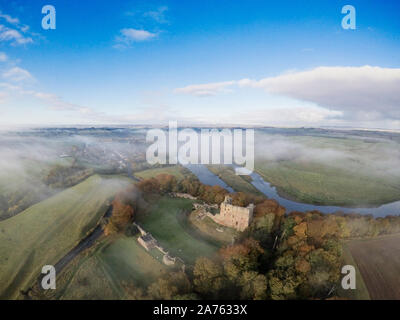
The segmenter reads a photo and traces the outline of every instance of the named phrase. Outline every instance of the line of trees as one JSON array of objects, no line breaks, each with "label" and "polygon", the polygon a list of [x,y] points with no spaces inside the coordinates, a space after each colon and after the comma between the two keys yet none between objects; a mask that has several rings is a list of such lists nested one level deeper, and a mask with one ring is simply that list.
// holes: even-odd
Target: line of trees
[{"label": "line of trees", "polygon": [[86,168],[82,167],[73,164],[70,166],[58,165],[54,165],[48,172],[46,176],[44,177],[43,182],[50,187],[54,189],[61,189],[70,187],[77,184],[81,182],[93,174],[94,170],[90,168]]},{"label": "line of trees", "polygon": [[[142,180],[138,184],[138,188],[144,193],[149,193],[166,194],[172,192],[187,193],[210,204],[221,204],[224,200],[225,196],[230,193],[225,189],[218,185],[212,186],[202,184],[196,177],[190,176],[183,179],[179,180],[174,176],[169,174],[161,174],[156,177]],[[259,203],[266,199],[265,197],[259,196],[255,196],[251,194],[240,192],[233,194],[233,203],[236,205],[245,206],[251,203]]]}]

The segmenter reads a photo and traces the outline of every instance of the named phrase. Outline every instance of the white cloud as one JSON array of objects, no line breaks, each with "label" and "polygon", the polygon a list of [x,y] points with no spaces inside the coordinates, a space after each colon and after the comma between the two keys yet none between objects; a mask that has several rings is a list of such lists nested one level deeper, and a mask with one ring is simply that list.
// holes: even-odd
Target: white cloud
[{"label": "white cloud", "polygon": [[253,125],[265,125],[278,126],[283,125],[285,126],[318,125],[324,122],[327,123],[332,120],[339,118],[344,114],[340,111],[331,110],[319,107],[309,106],[311,107],[281,108],[271,108],[262,110],[248,109],[244,112],[230,115],[230,121],[233,123]]},{"label": "white cloud", "polygon": [[225,82],[217,82],[213,83],[203,84],[190,85],[182,88],[178,88],[174,90],[175,93],[179,93],[192,95],[201,97],[208,96],[214,96],[218,94],[219,93],[227,92],[231,91],[226,88],[237,83],[236,81],[227,81]]},{"label": "white cloud", "polygon": [[349,116],[364,120],[371,120],[385,118],[391,118],[400,119],[400,69],[392,68],[386,68],[367,66],[360,67],[319,67],[312,70],[299,72],[294,72],[274,77],[265,78],[258,81],[245,79],[238,82],[240,86],[245,86],[264,89],[268,92],[318,104],[320,106],[342,111]]},{"label": "white cloud", "polygon": [[25,33],[26,31],[27,33],[30,28],[28,25],[22,25],[24,26],[21,26],[20,30]]},{"label": "white cloud", "polygon": [[26,85],[36,81],[29,71],[26,70],[19,67],[14,67],[2,73],[2,77],[8,81],[6,82],[0,82],[0,104],[2,104],[9,98],[19,99],[26,96],[38,99],[46,105],[50,109],[56,111],[68,111],[85,117],[94,119],[101,116],[102,113],[97,112],[91,108],[68,102],[59,96],[52,93],[37,91],[34,89],[27,88]]},{"label": "white cloud", "polygon": [[0,52],[0,62],[3,62],[7,61],[8,57],[7,56],[4,52]]},{"label": "white cloud", "polygon": [[33,40],[30,36],[26,37],[19,32],[18,30],[6,27],[4,25],[0,25],[0,42],[9,42],[13,45],[24,45],[29,43],[33,43]]},{"label": "white cloud", "polygon": [[20,22],[18,18],[14,18],[7,14],[3,14],[0,10],[0,18],[5,20],[9,23],[14,25],[18,25]]},{"label": "white cloud", "polygon": [[141,30],[130,28],[126,28],[128,29],[122,29],[121,31],[122,35],[126,37],[129,40],[138,41],[142,41],[150,39],[155,37],[157,35],[155,34],[145,30]]},{"label": "white cloud", "polygon": [[144,30],[129,28],[125,28],[120,30],[120,36],[117,37],[116,40],[118,44],[129,45],[133,43],[134,42],[139,42],[149,40],[154,38],[158,35],[156,33],[152,33],[148,31]]},{"label": "white cloud", "polygon": [[130,28],[124,28],[119,31],[119,35],[115,36],[115,43],[112,47],[119,49],[123,49],[131,46],[133,43],[146,41],[154,39],[160,35],[163,31],[159,29],[161,24],[168,24],[169,22],[166,16],[168,10],[168,6],[159,6],[157,7],[145,5],[144,7],[138,8],[125,12],[126,15],[134,17]]},{"label": "white cloud", "polygon": [[344,118],[349,119],[368,122],[379,120],[400,120],[400,68],[386,68],[367,66],[360,67],[320,67],[307,71],[292,71],[278,76],[265,78],[260,80],[244,79],[237,81],[228,81],[215,83],[191,85],[175,89],[174,92],[198,96],[215,95],[222,92],[232,91],[232,87],[241,88],[247,87],[263,89],[270,94],[288,97],[301,101],[310,102],[327,110],[334,110],[342,113]]},{"label": "white cloud", "polygon": [[10,42],[12,46],[21,45],[25,45],[33,42],[33,38],[38,37],[42,37],[38,34],[29,31],[30,27],[27,25],[21,23],[19,19],[8,14],[6,14],[0,11],[0,22],[3,20],[6,24],[0,24],[0,42]]},{"label": "white cloud", "polygon": [[69,111],[71,112],[82,121],[84,119],[89,123],[116,124],[138,124],[143,123],[148,124],[154,123],[158,124],[167,121],[168,117],[172,114],[176,116],[177,112],[172,112],[166,106],[162,106],[149,108],[144,108],[144,110],[136,113],[119,115],[115,114],[108,114],[103,112],[99,112],[90,107],[86,107],[64,101],[61,97],[50,93],[38,92],[34,92],[33,96],[43,101],[51,109],[55,111]]},{"label": "white cloud", "polygon": [[164,23],[168,23],[167,18],[166,20],[165,14],[168,10],[168,7],[166,6],[161,6],[156,9],[157,10],[152,10],[148,11],[143,14],[144,17],[148,17],[159,23],[163,24]]},{"label": "white cloud", "polygon": [[0,104],[4,103],[5,102],[7,97],[8,97],[8,94],[5,92],[1,92],[0,90]]},{"label": "white cloud", "polygon": [[2,74],[3,78],[4,78],[7,80],[15,82],[30,81],[34,80],[33,76],[31,75],[29,71],[26,70],[19,67],[14,67],[6,71]]},{"label": "white cloud", "polygon": [[134,10],[127,11],[125,14],[129,16],[134,16],[135,18],[135,22],[139,25],[147,25],[152,23],[159,24],[167,24],[168,22],[168,18],[167,20],[166,14],[168,10],[168,6],[161,6],[157,7],[151,6],[151,8],[148,7],[150,6],[145,6],[145,8],[141,8],[141,9],[136,7]]},{"label": "white cloud", "polygon": [[0,19],[4,19],[7,23],[12,25],[24,33],[28,31],[30,28],[30,27],[24,24],[21,24],[19,19],[15,17],[13,17],[7,14],[5,14],[0,11]]},{"label": "white cloud", "polygon": [[88,107],[84,107],[79,105],[67,102],[66,102],[60,97],[56,95],[51,93],[39,92],[32,92],[32,95],[37,98],[45,102],[51,109],[59,111],[73,111],[78,112],[82,114],[90,114],[95,112],[92,109]]},{"label": "white cloud", "polygon": [[0,88],[3,88],[5,90],[11,90],[18,91],[22,90],[20,86],[12,84],[5,82],[0,82]]}]

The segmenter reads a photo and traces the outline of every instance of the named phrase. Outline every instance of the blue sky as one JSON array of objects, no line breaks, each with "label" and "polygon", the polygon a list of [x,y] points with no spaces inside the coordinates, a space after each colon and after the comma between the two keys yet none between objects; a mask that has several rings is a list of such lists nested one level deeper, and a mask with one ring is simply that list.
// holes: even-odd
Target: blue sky
[{"label": "blue sky", "polygon": [[[400,1],[394,1],[203,1],[102,1],[98,0],[2,1],[0,7],[0,125],[7,126],[18,124],[117,124],[166,123],[169,119],[184,123],[243,124],[285,126],[313,126],[334,125],[389,128],[396,129],[400,126],[400,114],[397,108],[400,98],[396,88],[400,88]],[[41,28],[42,6],[52,4],[56,10],[56,30],[45,30]],[[349,4],[356,8],[356,30],[346,30],[341,27],[342,7]]]}]

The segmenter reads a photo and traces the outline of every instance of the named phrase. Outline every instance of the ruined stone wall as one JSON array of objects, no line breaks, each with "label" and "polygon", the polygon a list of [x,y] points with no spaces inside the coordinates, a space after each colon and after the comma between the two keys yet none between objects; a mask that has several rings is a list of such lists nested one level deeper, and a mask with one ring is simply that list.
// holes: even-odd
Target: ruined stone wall
[{"label": "ruined stone wall", "polygon": [[213,215],[213,220],[218,223],[225,226],[231,227],[235,229],[240,231],[244,231],[250,224],[252,220],[254,207],[252,204],[247,207],[233,206],[230,197],[227,196],[223,202],[220,207],[220,213],[214,216]]},{"label": "ruined stone wall", "polygon": [[221,224],[234,228],[240,231],[242,231],[248,227],[251,221],[253,214],[253,209],[248,207],[244,208],[244,207],[235,206],[231,204],[227,203],[222,203],[221,205],[220,214],[218,218]]}]

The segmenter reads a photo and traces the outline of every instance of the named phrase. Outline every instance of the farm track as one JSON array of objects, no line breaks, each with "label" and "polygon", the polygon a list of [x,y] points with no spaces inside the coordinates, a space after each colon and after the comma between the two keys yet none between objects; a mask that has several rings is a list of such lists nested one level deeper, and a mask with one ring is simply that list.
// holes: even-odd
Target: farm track
[{"label": "farm track", "polygon": [[[70,251],[54,265],[55,270],[57,275],[79,254],[86,249],[90,248],[101,235],[103,235],[103,229],[101,225],[98,225],[84,238]],[[110,205],[103,217],[111,217],[113,207]],[[37,282],[34,287],[36,287],[35,289],[40,291],[40,284],[43,276],[42,273],[39,277]],[[28,292],[33,289],[34,288],[29,288]]]}]

